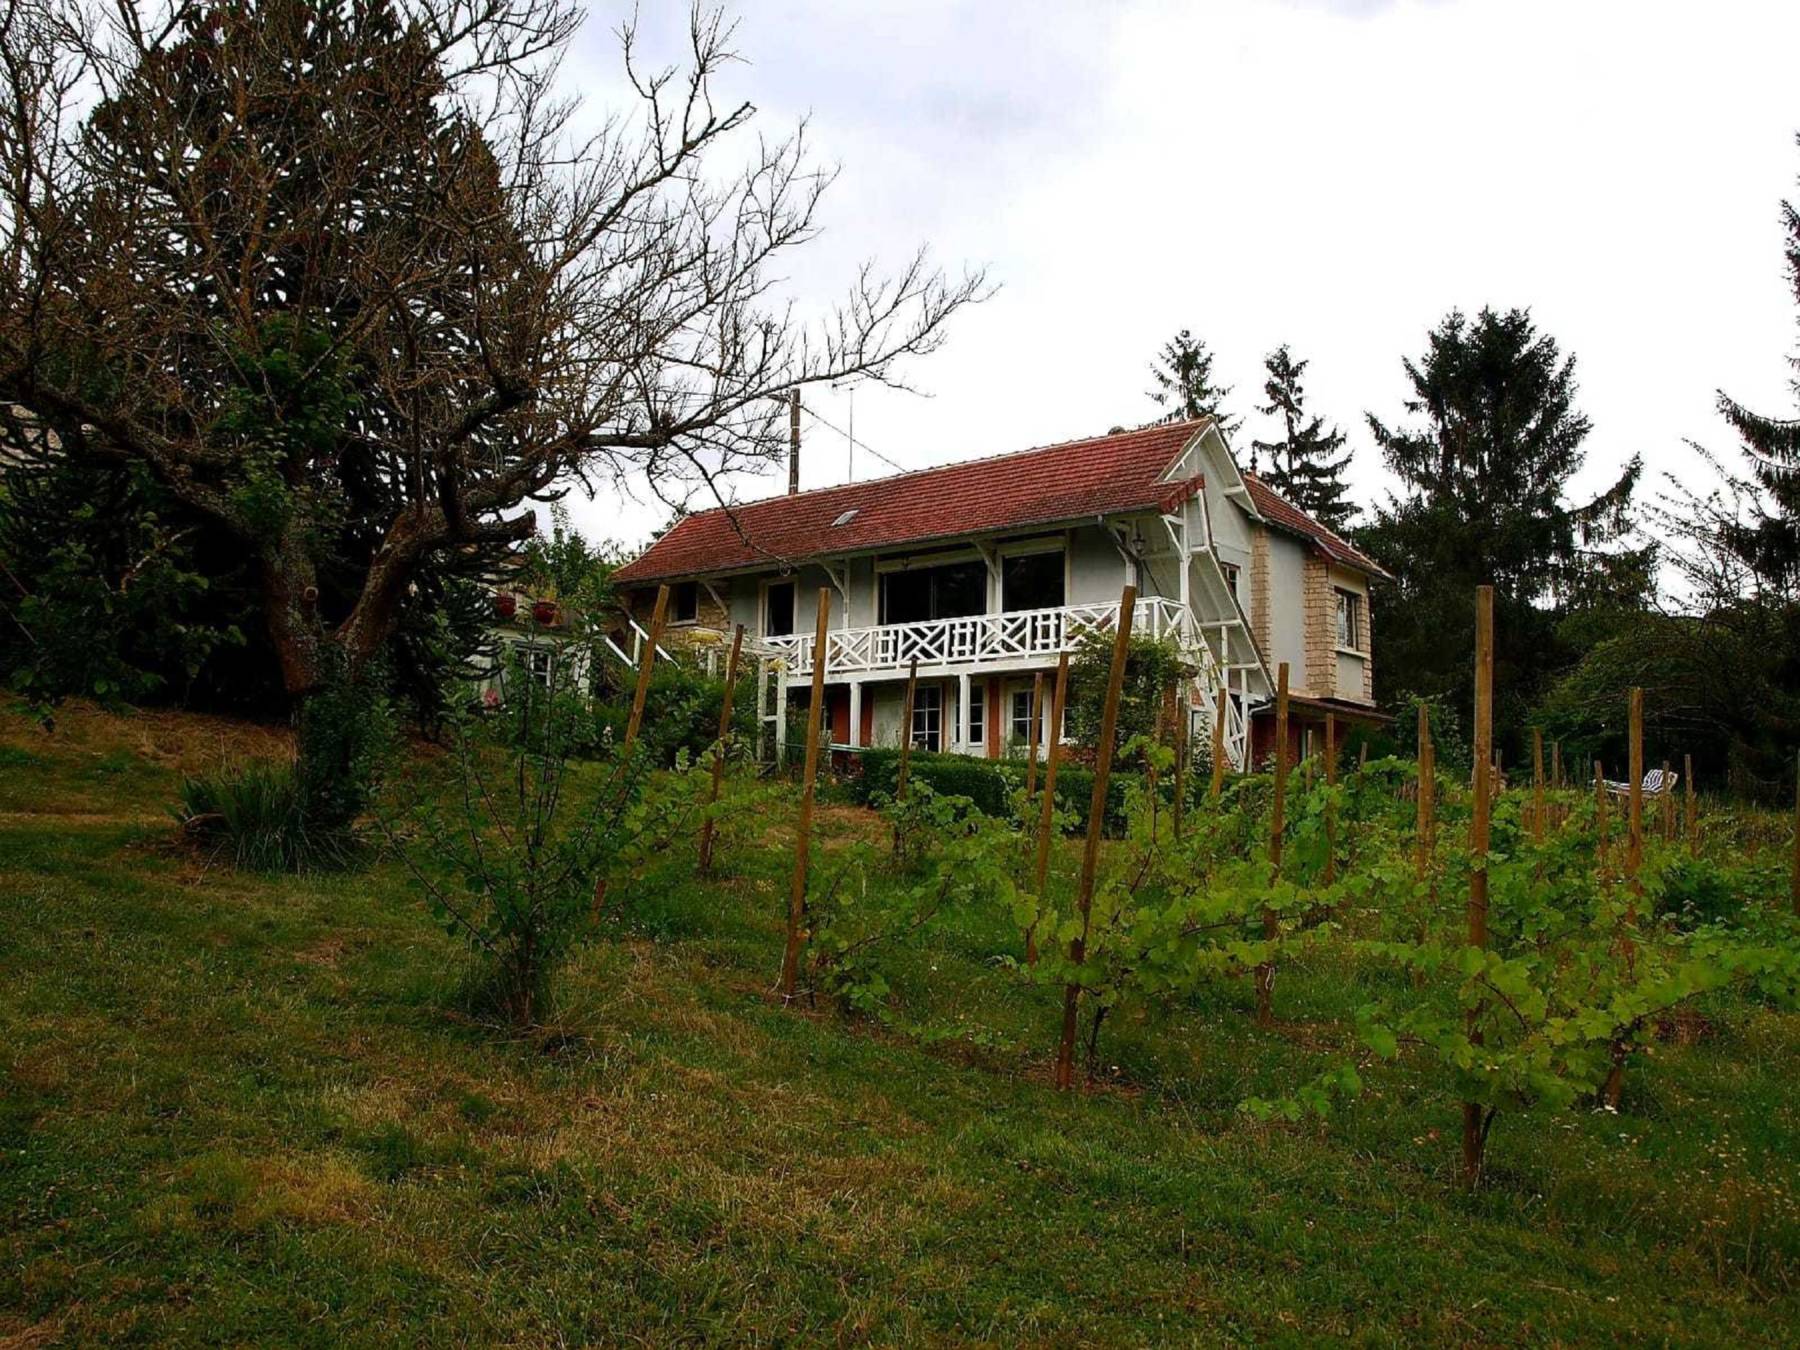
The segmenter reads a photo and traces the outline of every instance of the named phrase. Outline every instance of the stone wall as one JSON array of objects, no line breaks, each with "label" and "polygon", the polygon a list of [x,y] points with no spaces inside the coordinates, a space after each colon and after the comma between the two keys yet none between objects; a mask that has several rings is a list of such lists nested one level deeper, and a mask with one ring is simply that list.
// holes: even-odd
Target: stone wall
[{"label": "stone wall", "polygon": [[1309,551],[1305,560],[1302,602],[1303,607],[1305,668],[1299,691],[1310,697],[1329,698],[1335,694],[1336,678],[1335,633],[1336,622],[1334,589],[1331,583],[1329,566],[1323,557]]}]

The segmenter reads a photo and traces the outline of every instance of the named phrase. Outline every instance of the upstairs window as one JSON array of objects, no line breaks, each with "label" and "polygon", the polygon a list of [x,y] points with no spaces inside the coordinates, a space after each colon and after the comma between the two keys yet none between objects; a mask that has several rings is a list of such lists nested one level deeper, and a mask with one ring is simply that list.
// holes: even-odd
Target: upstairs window
[{"label": "upstairs window", "polygon": [[788,636],[794,633],[794,619],[796,587],[793,581],[770,584],[766,589],[763,631],[765,637]]},{"label": "upstairs window", "polygon": [[671,592],[669,614],[670,621],[677,624],[697,622],[699,585],[695,582],[682,582],[673,587]]},{"label": "upstairs window", "polygon": [[1063,551],[1059,549],[1003,557],[1001,565],[1003,610],[1008,613],[1062,607],[1065,602],[1065,568]]},{"label": "upstairs window", "polygon": [[884,624],[911,623],[984,614],[987,608],[987,575],[985,563],[976,561],[886,572],[881,575],[879,621]]},{"label": "upstairs window", "polygon": [[1237,564],[1220,562],[1220,566],[1228,589],[1234,598],[1238,598],[1240,569]]},{"label": "upstairs window", "polygon": [[1362,638],[1363,631],[1362,614],[1363,596],[1353,592],[1339,589],[1335,591],[1336,605],[1336,645],[1341,648],[1357,651],[1363,651]]}]

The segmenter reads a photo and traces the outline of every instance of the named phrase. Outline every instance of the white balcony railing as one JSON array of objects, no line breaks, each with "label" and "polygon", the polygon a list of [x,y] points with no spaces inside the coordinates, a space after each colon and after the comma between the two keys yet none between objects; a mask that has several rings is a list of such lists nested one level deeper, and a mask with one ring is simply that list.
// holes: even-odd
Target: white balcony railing
[{"label": "white balcony railing", "polygon": [[[831,676],[906,670],[914,659],[924,669],[1021,665],[1071,649],[1085,633],[1114,630],[1118,619],[1119,603],[1111,602],[828,631],[827,672]],[[1185,641],[1191,637],[1181,605],[1165,598],[1149,597],[1138,600],[1134,609],[1133,632],[1153,638],[1173,636]],[[815,638],[809,634],[763,638],[764,651],[785,661],[789,679],[811,676]]]}]

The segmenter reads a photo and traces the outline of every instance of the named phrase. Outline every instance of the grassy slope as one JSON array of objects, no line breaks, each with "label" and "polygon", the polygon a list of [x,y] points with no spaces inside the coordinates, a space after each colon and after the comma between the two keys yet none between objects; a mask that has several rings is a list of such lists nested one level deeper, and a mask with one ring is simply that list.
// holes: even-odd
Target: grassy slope
[{"label": "grassy slope", "polygon": [[1719,1034],[1697,1048],[1666,1047],[1630,1081],[1625,1114],[1501,1119],[1492,1187],[1470,1200],[1449,1186],[1455,1111],[1411,1065],[1378,1074],[1373,1096],[1328,1130],[1252,1127],[1233,1104],[1311,1072],[1381,976],[1326,968],[1284,973],[1279,1032],[1256,1033],[1237,987],[1158,1025],[1110,1028],[1106,1051],[1121,1080],[1106,1091],[1060,1098],[1044,1084],[1049,1008],[1007,987],[954,943],[927,955],[901,988],[911,1017],[948,1024],[973,1011],[996,1037],[927,1049],[834,1016],[782,1013],[760,997],[778,962],[784,859],[777,846],[733,853],[734,875],[712,888],[693,885],[687,858],[619,894],[629,927],[578,957],[556,1036],[503,1041],[447,1012],[462,959],[393,869],[328,879],[266,879],[207,872],[170,850],[157,815],[181,769],[268,737],[198,720],[73,717],[54,741],[6,713],[0,732],[0,1343],[121,1340],[349,1342],[798,1339],[1552,1341],[1662,1340],[1790,1345],[1800,1340],[1800,1223],[1794,1200],[1800,1133],[1792,1076],[1800,1019],[1738,1006],[1715,1009]]}]

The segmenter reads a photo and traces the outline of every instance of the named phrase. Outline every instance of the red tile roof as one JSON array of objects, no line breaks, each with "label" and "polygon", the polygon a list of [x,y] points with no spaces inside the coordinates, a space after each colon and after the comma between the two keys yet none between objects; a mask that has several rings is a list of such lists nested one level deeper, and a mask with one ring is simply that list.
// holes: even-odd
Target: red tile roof
[{"label": "red tile roof", "polygon": [[[1156,509],[1170,510],[1200,486],[1199,477],[1173,483],[1163,477],[1187,443],[1206,426],[1206,418],[1145,428],[893,476],[687,515],[637,559],[616,571],[614,581],[624,586],[746,568],[787,565],[803,560]],[[1335,562],[1382,576],[1381,569],[1353,546],[1284,500],[1253,475],[1245,474],[1251,500],[1271,524],[1309,539]]]},{"label": "red tile roof", "polygon": [[1390,575],[1370,557],[1278,494],[1256,474],[1245,472],[1243,476],[1251,498],[1258,512],[1272,525],[1308,539],[1331,561],[1384,579]]},{"label": "red tile roof", "polygon": [[[1157,426],[867,481],[700,512],[685,517],[641,556],[614,574],[615,582],[629,584],[856,552],[1174,506],[1197,487],[1199,479],[1171,483],[1162,478],[1187,442],[1206,425],[1204,419]],[[855,516],[841,525],[833,524],[851,510]]]}]

